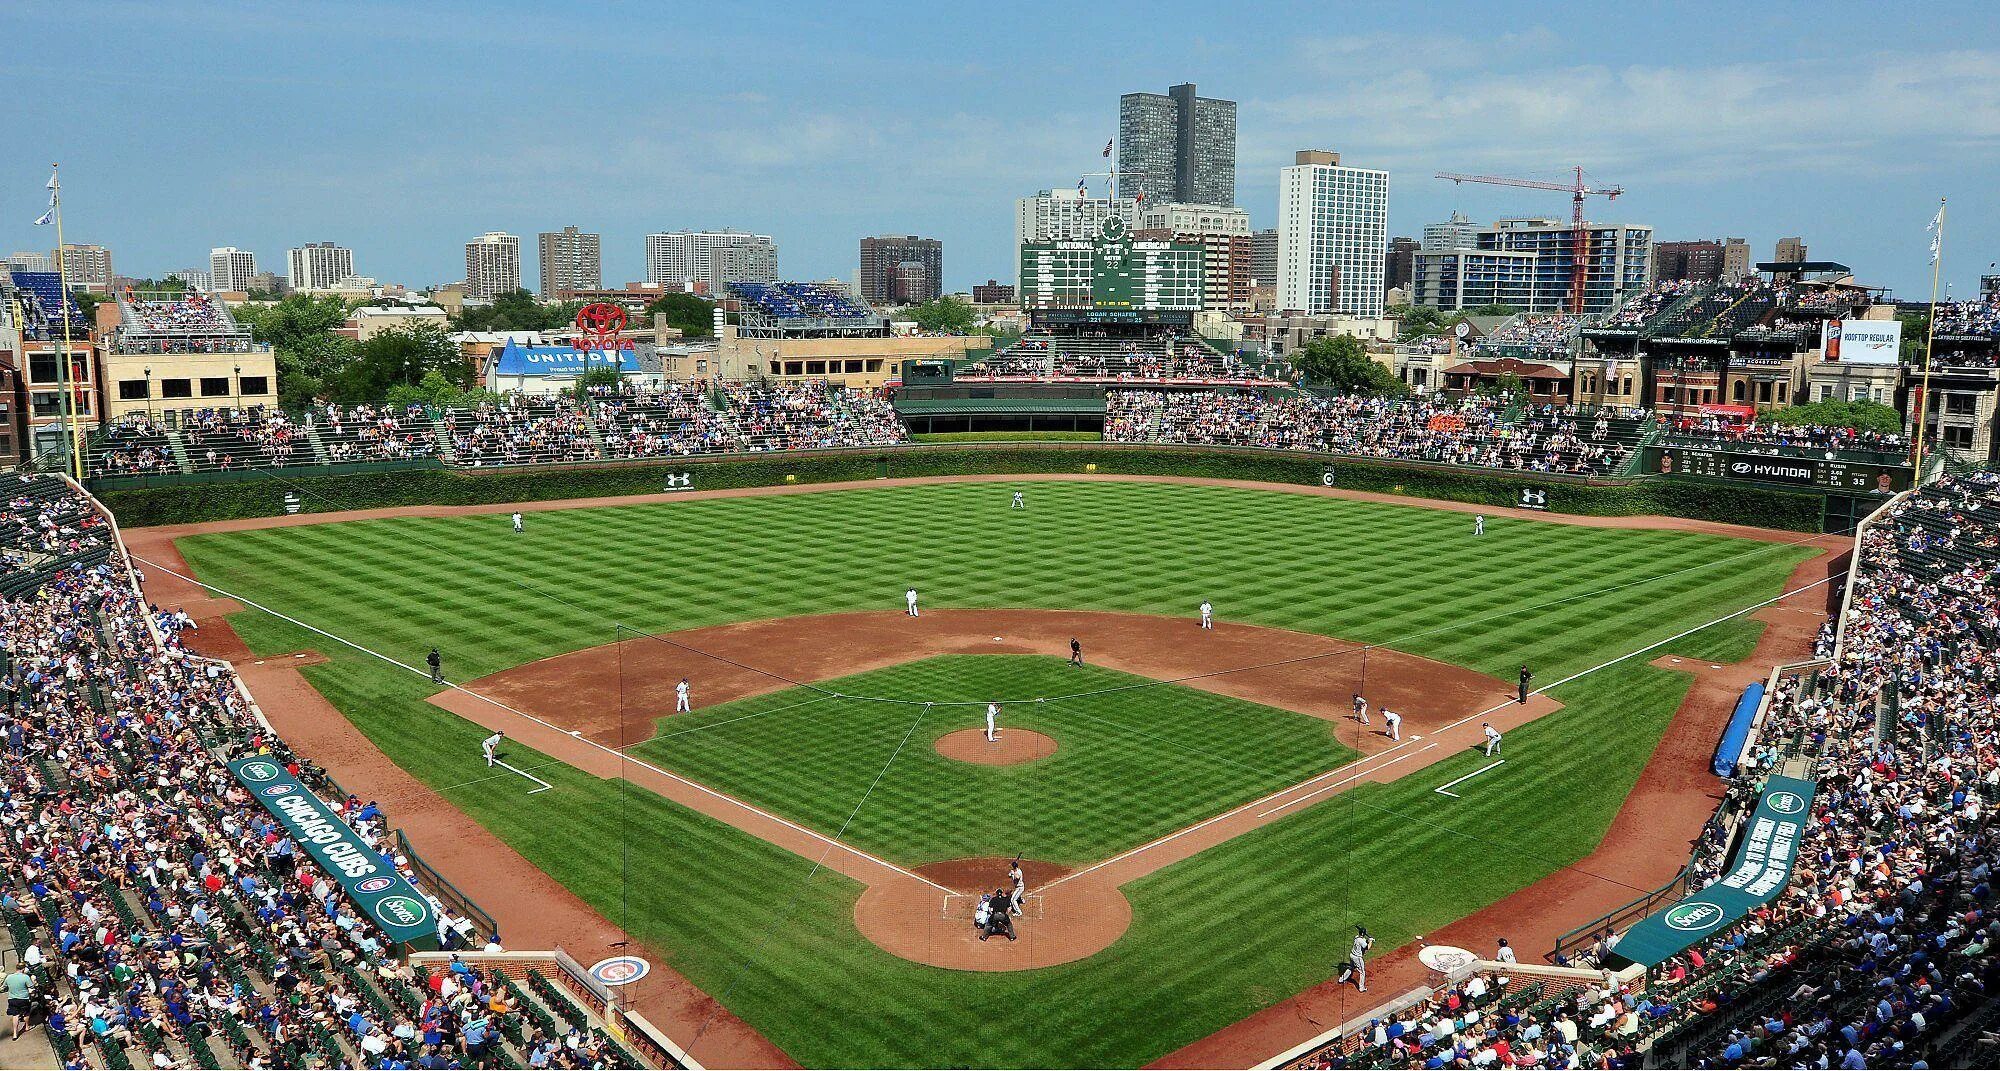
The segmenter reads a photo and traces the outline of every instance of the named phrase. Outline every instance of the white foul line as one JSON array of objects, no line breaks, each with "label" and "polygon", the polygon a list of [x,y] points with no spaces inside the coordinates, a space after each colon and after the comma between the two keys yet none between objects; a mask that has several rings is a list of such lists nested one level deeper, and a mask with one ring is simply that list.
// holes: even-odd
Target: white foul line
[{"label": "white foul line", "polygon": [[1446,790],[1462,782],[1503,765],[1506,760],[1502,759],[1488,765],[1436,788],[1435,792],[1453,798],[1462,798],[1457,794]]},{"label": "white foul line", "polygon": [[[550,722],[447,680],[444,686],[605,752],[675,782],[795,831],[810,838],[945,892],[952,890],[919,874],[699,783],[557,726]],[[203,582],[137,555],[128,555],[165,573],[327,638],[384,662],[429,679],[429,671],[405,663],[323,629],[278,612],[245,597]]]},{"label": "white foul line", "polygon": [[533,775],[502,760],[493,759],[493,764],[509,770],[540,785],[540,788],[532,789],[526,794],[530,795],[549,790],[552,786],[547,782]]}]

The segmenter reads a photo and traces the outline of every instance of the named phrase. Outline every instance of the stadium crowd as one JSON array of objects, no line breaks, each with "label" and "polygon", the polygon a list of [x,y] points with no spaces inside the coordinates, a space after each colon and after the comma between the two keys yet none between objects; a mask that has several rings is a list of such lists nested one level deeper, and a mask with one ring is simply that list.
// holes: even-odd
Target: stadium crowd
[{"label": "stadium crowd", "polygon": [[[289,752],[257,715],[226,664],[192,656],[180,639],[193,619],[145,604],[121,556],[67,569],[0,605],[0,733],[7,755],[0,767],[0,858],[6,869],[0,904],[28,991],[18,1004],[19,1018],[41,1028],[62,1066],[183,1068],[357,1066],[380,1068],[478,1066],[631,1067],[630,1058],[601,1036],[565,1031],[517,984],[459,961],[421,972],[386,939],[225,768],[226,758],[266,754],[313,787],[393,866],[385,819],[374,804],[338,794],[321,773]],[[96,514],[90,502],[55,478],[22,478],[21,496],[63,515]],[[479,941],[497,951],[499,935],[479,935],[430,897],[440,916],[439,939],[446,950]],[[33,524],[0,535],[11,550],[33,545]]]},{"label": "stadium crowd", "polygon": [[393,406],[364,404],[351,406],[327,403],[315,413],[315,431],[329,462],[383,461],[432,456],[437,450],[434,428],[427,411],[420,405],[409,405],[399,409]]},{"label": "stadium crowd", "polygon": [[1667,438],[1674,443],[1753,453],[1766,452],[1776,454],[1786,451],[1869,451],[1899,455],[1907,453],[1912,446],[1908,437],[1900,434],[1833,426],[1791,424],[1763,421],[1738,423],[1721,416],[1676,417],[1663,412],[1658,419],[1672,426]]},{"label": "stadium crowd", "polygon": [[1702,288],[1703,284],[1697,281],[1684,279],[1661,282],[1630,300],[1606,320],[1605,327],[1627,329],[1641,327],[1675,301]]},{"label": "stadium crowd", "polygon": [[1536,356],[1553,357],[1567,355],[1578,330],[1585,323],[1584,318],[1564,313],[1541,315],[1521,315],[1499,326],[1475,343],[1475,350],[1482,353],[1498,353],[1525,350]]},{"label": "stadium crowd", "polygon": [[1262,397],[1252,393],[1116,391],[1107,393],[1106,441],[1240,446],[1313,451],[1359,456],[1539,472],[1603,475],[1614,471],[1629,453],[1633,442],[1616,434],[1610,414],[1559,407],[1536,408],[1509,424],[1502,403],[1478,397],[1455,401],[1438,398],[1392,400],[1368,397]]}]

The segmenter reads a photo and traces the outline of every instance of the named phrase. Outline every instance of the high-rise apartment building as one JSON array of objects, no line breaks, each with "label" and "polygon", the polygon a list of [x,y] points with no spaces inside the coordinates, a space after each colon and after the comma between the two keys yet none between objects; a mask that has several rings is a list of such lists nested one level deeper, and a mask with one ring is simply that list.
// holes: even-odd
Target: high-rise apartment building
[{"label": "high-rise apartment building", "polygon": [[[1418,250],[1411,302],[1449,310],[1501,304],[1540,314],[1570,309],[1574,261],[1574,232],[1569,220],[1518,217],[1475,228],[1469,244]],[[1648,286],[1652,267],[1652,228],[1644,225],[1586,222],[1586,275],[1583,309],[1586,313],[1604,313]]]},{"label": "high-rise apartment building", "polygon": [[1204,249],[1204,309],[1238,312],[1252,308],[1253,246],[1248,212],[1237,207],[1214,205],[1141,202],[1137,234],[1144,236],[1156,235],[1168,241],[1199,245]]},{"label": "high-rise apartment building", "polygon": [[187,268],[168,273],[172,276],[178,278],[190,289],[206,292],[214,292],[212,271],[207,268]]},{"label": "high-rise apartment building", "polygon": [[1774,260],[1779,263],[1804,263],[1808,258],[1808,246],[1801,237],[1780,238],[1776,243]]},{"label": "high-rise apartment building", "polygon": [[1278,270],[1278,232],[1275,227],[1252,233],[1252,249],[1251,270],[1256,287],[1275,289]]},{"label": "high-rise apartment building", "polygon": [[23,251],[14,253],[0,260],[0,266],[13,270],[31,272],[51,272],[55,270],[52,258],[48,253]]},{"label": "high-rise apartment building", "polygon": [[1400,236],[1392,239],[1386,254],[1384,282],[1386,289],[1402,289],[1407,293],[1414,277],[1415,255],[1420,247],[1420,242],[1412,238]]},{"label": "high-rise apartment building", "polygon": [[1476,248],[1479,227],[1463,214],[1455,211],[1446,222],[1429,224],[1424,227],[1420,247],[1423,251]]},{"label": "high-rise apartment building", "polygon": [[773,237],[728,230],[722,231],[685,231],[648,234],[645,239],[647,283],[683,289],[692,292],[719,293],[726,282],[771,282],[777,280],[777,249]]},{"label": "high-rise apartment building", "polygon": [[1312,315],[1334,314],[1368,318],[1381,318],[1384,306],[1384,252],[1387,240],[1388,171],[1341,165],[1338,153],[1303,149],[1295,154],[1295,164],[1281,169],[1278,212],[1279,259],[1277,304],[1281,310]]},{"label": "high-rise apartment building", "polygon": [[465,245],[466,281],[466,295],[471,298],[490,299],[521,288],[520,240],[518,236],[502,232],[486,232]]},{"label": "high-rise apartment building", "polygon": [[985,284],[975,284],[971,289],[971,298],[974,304],[1012,304],[1016,299],[1016,291],[1014,285],[1001,283],[994,279],[989,279]]},{"label": "high-rise apartment building", "polygon": [[249,251],[231,247],[216,247],[211,250],[209,272],[213,289],[217,292],[247,292],[252,286],[251,280],[258,274],[254,254]]},{"label": "high-rise apartment building", "polygon": [[103,246],[86,244],[68,243],[50,254],[52,261],[60,257],[57,267],[65,274],[69,287],[101,293],[108,292],[114,273],[111,250]]},{"label": "high-rise apartment building", "polygon": [[321,242],[290,249],[287,255],[289,283],[292,290],[302,292],[330,290],[339,282],[355,274],[352,250],[329,242]]},{"label": "high-rise apartment building", "polygon": [[541,232],[538,236],[538,252],[540,293],[545,300],[561,291],[602,289],[601,250],[600,234],[580,232],[577,227],[569,226],[558,232]]},{"label": "high-rise apartment building", "polygon": [[1749,248],[1746,240],[1739,238],[1660,242],[1654,244],[1653,269],[1655,281],[1693,280],[1705,282],[1737,278],[1748,274],[1750,270]]},{"label": "high-rise apartment building", "polygon": [[860,238],[858,282],[861,298],[874,305],[905,305],[931,301],[942,294],[942,241],[908,234]]},{"label": "high-rise apartment building", "polygon": [[1119,193],[1142,201],[1173,202],[1230,206],[1235,205],[1236,105],[1233,101],[1198,97],[1194,83],[1172,86],[1166,94],[1132,93],[1121,96],[1117,162]]},{"label": "high-rise apartment building", "polygon": [[1138,202],[1131,197],[1093,198],[1080,189],[1041,190],[1035,196],[1018,199],[1014,263],[1020,265],[1022,248],[1025,243],[1074,240],[1092,240],[1100,233],[1105,220],[1114,216],[1130,227],[1136,224]]}]

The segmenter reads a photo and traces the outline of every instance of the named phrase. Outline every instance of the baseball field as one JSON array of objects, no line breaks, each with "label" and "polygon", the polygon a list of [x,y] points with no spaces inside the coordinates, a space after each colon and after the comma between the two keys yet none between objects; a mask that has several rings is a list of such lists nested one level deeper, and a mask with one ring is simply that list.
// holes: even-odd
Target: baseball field
[{"label": "baseball field", "polygon": [[[1310,494],[1169,482],[982,480],[535,510],[517,535],[506,511],[301,523],[179,536],[176,547],[199,580],[249,603],[227,621],[258,656],[318,652],[304,678],[391,761],[630,935],[640,950],[807,1066],[1140,1066],[1327,979],[1359,923],[1388,951],[1583,861],[1603,838],[1695,678],[1655,661],[1727,663],[1747,658],[1764,625],[1740,618],[1679,635],[1773,596],[1817,549],[1792,540],[1498,517],[1476,538],[1467,512]],[[978,942],[954,911],[1021,857],[1036,898],[1015,942]],[[504,728],[509,772],[486,766],[478,742]],[[1547,692],[1524,707],[1509,700],[1523,664]],[[412,671],[436,645],[453,692]],[[1496,765],[1478,732],[1486,719],[1506,730]],[[695,711],[672,714],[678,678],[688,677]],[[1382,735],[1382,706],[1403,715],[1401,741]],[[675,1038],[702,1060],[706,1023]],[[998,701],[999,742],[984,741],[984,709]],[[1349,716],[1355,691],[1372,697],[1369,725]],[[1213,602],[1218,629],[1199,630],[1194,608]],[[903,591],[920,590],[924,616],[904,616]],[[1584,874],[1624,897],[1619,878]],[[1087,664],[1067,664],[1073,635]]]}]

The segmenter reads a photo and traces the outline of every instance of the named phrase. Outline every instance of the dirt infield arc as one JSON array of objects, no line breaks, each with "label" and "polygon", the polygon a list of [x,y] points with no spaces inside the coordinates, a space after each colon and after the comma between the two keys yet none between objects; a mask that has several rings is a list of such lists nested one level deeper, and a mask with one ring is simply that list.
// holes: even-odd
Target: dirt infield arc
[{"label": "dirt infield arc", "polygon": [[[587,959],[612,952],[625,935],[567,888],[558,885],[483,826],[393,762],[297,672],[298,659],[254,660],[223,616],[243,608],[178,579],[154,573],[146,583],[148,597],[161,605],[185,607],[204,627],[192,640],[196,650],[235,662],[247,686],[286,740],[333,771],[348,788],[384,802],[434,865],[499,917],[514,946],[567,948]],[[1830,592],[1822,588],[1756,613],[1770,626],[1751,658],[1718,671],[1687,665],[1698,680],[1598,849],[1573,869],[1559,872],[1429,936],[1434,940],[1481,948],[1503,933],[1526,954],[1548,948],[1555,935],[1617,904],[1618,888],[1588,875],[1617,875],[1633,885],[1656,885],[1670,876],[1716,801],[1715,780],[1705,772],[1707,753],[1741,686],[1774,663],[1806,654]],[[134,555],[186,573],[174,541],[182,536],[393,517],[437,517],[630,505],[944,483],[1042,481],[1174,483],[1393,504],[1583,527],[1694,531],[1777,543],[1803,542],[1823,552],[1793,573],[1792,587],[1842,571],[1851,540],[1660,516],[1587,517],[1338,489],[1230,479],[1120,475],[1039,474],[909,478],[812,485],[490,505],[397,507],[255,518],[126,530],[125,542]],[[1327,983],[1300,992],[1155,1062],[1158,1067],[1247,1067],[1370,1008],[1376,999]],[[650,950],[657,968],[638,997],[639,1007],[710,1067],[796,1067],[787,1055],[674,970],[668,950]],[[1375,992],[1394,993],[1425,978],[1413,945],[1389,952],[1372,967]]]},{"label": "dirt infield arc", "polygon": [[[622,777],[868,884],[855,907],[855,924],[872,942],[896,955],[933,966],[980,971],[1032,969],[1087,958],[1111,945],[1130,925],[1131,910],[1119,888],[1125,883],[1362,783],[1392,780],[1479,743],[1482,715],[1506,730],[1560,707],[1544,696],[1516,705],[1506,683],[1472,671],[1399,652],[1293,631],[1223,622],[1206,632],[1191,618],[1085,611],[943,609],[912,618],[898,611],[833,614],[736,623],[630,640],[527,663],[436,695],[431,701],[548,755],[604,777]],[[1097,665],[1319,717],[1363,759],[1041,885],[1041,917],[1023,925],[1018,942],[979,942],[964,921],[945,917],[944,894],[999,884],[1004,865],[969,885],[964,861],[938,861],[960,878],[957,886],[891,863],[622,752],[671,724],[675,683],[689,679],[699,708],[943,654],[1067,654],[1073,636]],[[1352,719],[1352,695],[1404,712],[1403,739],[1396,742]]]}]

